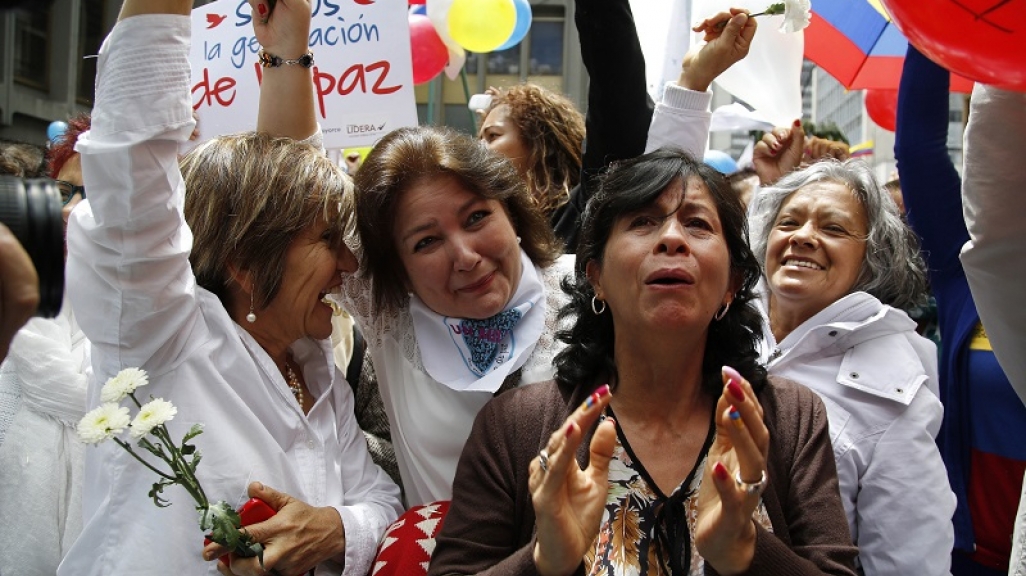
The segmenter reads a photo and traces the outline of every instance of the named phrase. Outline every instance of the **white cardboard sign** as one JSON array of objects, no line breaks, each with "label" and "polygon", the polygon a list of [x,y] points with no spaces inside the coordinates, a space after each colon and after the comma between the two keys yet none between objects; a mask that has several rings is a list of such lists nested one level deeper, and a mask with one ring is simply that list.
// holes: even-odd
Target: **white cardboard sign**
[{"label": "white cardboard sign", "polygon": [[[399,127],[417,125],[406,0],[312,0],[313,16],[309,44],[316,57],[312,71],[317,119],[323,131],[325,148],[345,148],[371,145],[387,133]],[[252,12],[247,0],[220,0],[193,10],[192,16],[193,33],[191,50],[193,106],[199,117],[200,138],[205,139],[220,135],[255,129],[261,74],[257,53],[260,47],[253,34]]]}]

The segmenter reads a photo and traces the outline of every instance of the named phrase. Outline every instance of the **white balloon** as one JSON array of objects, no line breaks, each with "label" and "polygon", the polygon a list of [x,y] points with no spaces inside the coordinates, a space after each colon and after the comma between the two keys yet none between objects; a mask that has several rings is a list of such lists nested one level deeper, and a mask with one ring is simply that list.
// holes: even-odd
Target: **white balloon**
[{"label": "white balloon", "polygon": [[458,77],[466,59],[466,51],[449,35],[448,20],[448,13],[454,0],[426,0],[425,5],[427,15],[439,36],[448,49],[449,53],[449,60],[444,70],[448,78],[452,80]]}]

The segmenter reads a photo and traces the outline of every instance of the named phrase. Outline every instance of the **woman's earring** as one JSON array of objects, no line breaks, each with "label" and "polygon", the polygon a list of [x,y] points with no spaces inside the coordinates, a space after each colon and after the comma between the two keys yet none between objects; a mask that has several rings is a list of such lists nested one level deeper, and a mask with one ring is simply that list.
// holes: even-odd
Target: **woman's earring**
[{"label": "woman's earring", "polygon": [[254,323],[257,318],[254,311],[254,296],[251,291],[251,300],[249,312],[246,316],[246,320],[250,323]]},{"label": "woman's earring", "polygon": [[[602,314],[606,311],[606,301],[597,299],[597,296],[593,296],[591,301],[591,305],[593,313],[597,316]],[[596,304],[601,303],[601,308]]]},{"label": "woman's earring", "polygon": [[520,236],[517,236],[516,239],[517,243],[521,245],[522,239]]},{"label": "woman's earring", "polygon": [[726,314],[729,309],[731,302],[728,302],[721,307],[714,316],[714,321],[720,321]]}]

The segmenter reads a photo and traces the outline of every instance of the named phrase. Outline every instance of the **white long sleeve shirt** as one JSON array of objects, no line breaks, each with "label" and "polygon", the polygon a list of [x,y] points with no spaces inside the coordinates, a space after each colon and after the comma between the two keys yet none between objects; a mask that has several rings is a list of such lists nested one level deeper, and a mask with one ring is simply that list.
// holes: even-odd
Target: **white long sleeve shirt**
[{"label": "white long sleeve shirt", "polygon": [[684,88],[673,82],[665,84],[663,93],[654,110],[646,145],[646,153],[668,146],[678,147],[690,153],[700,162],[704,156],[709,135],[711,116],[709,109],[712,96],[711,91],[699,92]]},{"label": "white long sleeve shirt", "polygon": [[938,397],[936,345],[915,333],[915,323],[903,312],[888,306],[863,291],[843,297],[806,321],[777,344],[767,322],[762,357],[770,374],[797,381],[818,393],[826,405],[841,494],[854,542],[859,548],[859,561],[865,576],[903,575],[938,576],[949,574],[954,535],[952,520],[956,502],[935,440],[944,412]]},{"label": "white long sleeve shirt", "polygon": [[[116,26],[101,50],[92,130],[78,140],[89,199],[75,210],[70,221],[68,281],[76,317],[91,343],[95,380],[90,384],[89,405],[98,405],[100,384],[126,366],[147,369],[150,383],[140,394],[171,400],[179,411],[168,427],[176,441],[196,422],[206,427],[195,443],[203,455],[197,474],[208,497],[237,507],[247,499],[247,483],[257,480],[315,506],[332,506],[340,513],[346,536],[346,553],[319,565],[315,574],[368,574],[381,533],[401,512],[398,489],[372,461],[354,417],[352,391],[334,366],[330,342],[302,339],[290,348],[317,403],[304,415],[271,358],[242,327],[234,323],[216,296],[197,285],[188,260],[193,238],[183,216],[184,186],[177,162],[178,145],[192,132],[189,61],[190,21],[186,16],[150,15],[127,18]],[[110,441],[86,451],[83,532],[57,571],[61,575],[141,575],[216,574],[216,563],[202,560],[203,537],[191,498],[178,486],[164,492],[172,506],[158,509],[147,494],[157,477]]]}]

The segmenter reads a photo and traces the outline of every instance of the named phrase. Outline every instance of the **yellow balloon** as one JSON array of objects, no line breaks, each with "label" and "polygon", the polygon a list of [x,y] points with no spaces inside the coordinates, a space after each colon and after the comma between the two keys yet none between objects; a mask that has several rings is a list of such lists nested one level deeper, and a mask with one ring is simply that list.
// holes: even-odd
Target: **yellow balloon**
[{"label": "yellow balloon", "polygon": [[492,51],[506,42],[513,32],[516,24],[516,9],[513,0],[453,0],[448,15],[449,35],[459,44],[468,51],[482,53]]}]

